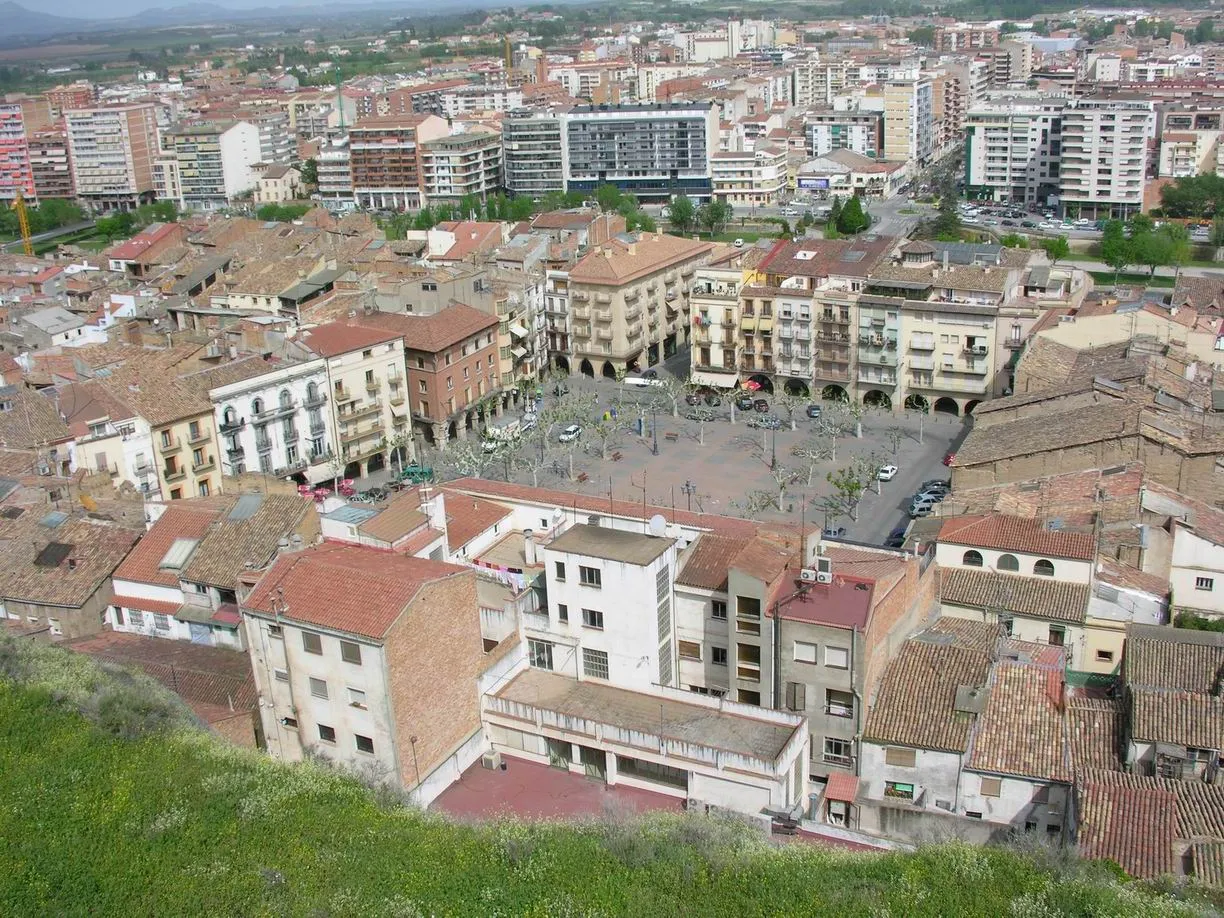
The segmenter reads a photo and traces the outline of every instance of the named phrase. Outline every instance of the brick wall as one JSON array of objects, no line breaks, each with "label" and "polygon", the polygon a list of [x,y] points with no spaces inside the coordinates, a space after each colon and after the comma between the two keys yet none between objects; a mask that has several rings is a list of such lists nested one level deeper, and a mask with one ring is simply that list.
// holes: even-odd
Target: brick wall
[{"label": "brick wall", "polygon": [[908,637],[936,617],[938,607],[937,568],[934,563],[928,564],[925,571],[921,573],[919,559],[914,558],[907,562],[904,575],[881,597],[876,598],[864,636],[866,665],[863,684],[863,697],[868,706],[872,703],[878,682],[883,676],[889,661]]},{"label": "brick wall", "polygon": [[[394,626],[385,644],[393,719],[403,786],[412,789],[417,783],[416,767],[423,779],[480,728],[477,680],[486,663],[481,636],[474,573],[466,572],[425,586]],[[415,764],[410,737],[417,736]]]}]

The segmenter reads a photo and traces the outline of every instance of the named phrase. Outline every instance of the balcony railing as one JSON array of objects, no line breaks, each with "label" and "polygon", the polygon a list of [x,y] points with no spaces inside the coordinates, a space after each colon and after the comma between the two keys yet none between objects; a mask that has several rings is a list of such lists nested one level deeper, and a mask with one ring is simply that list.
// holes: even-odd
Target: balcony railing
[{"label": "balcony railing", "polygon": [[366,403],[368,404],[356,406],[352,409],[338,414],[340,421],[351,421],[366,417],[381,412],[381,405],[378,403]]},{"label": "balcony railing", "polygon": [[759,682],[761,673],[759,665],[754,665],[741,663],[737,665],[737,677],[741,680],[752,682]]},{"label": "balcony railing", "polygon": [[215,467],[215,457],[210,454],[202,458],[202,459],[199,463],[193,462],[192,467],[193,473],[199,473]]},{"label": "balcony railing", "polygon": [[318,407],[323,405],[326,401],[326,394],[317,391],[312,397],[309,393],[303,401],[304,406],[308,407]]},{"label": "balcony railing", "polygon": [[167,482],[171,482],[184,479],[186,475],[186,467],[177,467],[179,468],[172,469],[168,468],[164,469],[164,477]]},{"label": "balcony railing", "polygon": [[368,393],[377,393],[381,388],[381,381],[376,378],[370,378],[365,381],[365,388]]},{"label": "balcony railing", "polygon": [[177,437],[167,438],[163,438],[159,441],[160,451],[164,454],[172,454],[181,450],[183,444]]}]

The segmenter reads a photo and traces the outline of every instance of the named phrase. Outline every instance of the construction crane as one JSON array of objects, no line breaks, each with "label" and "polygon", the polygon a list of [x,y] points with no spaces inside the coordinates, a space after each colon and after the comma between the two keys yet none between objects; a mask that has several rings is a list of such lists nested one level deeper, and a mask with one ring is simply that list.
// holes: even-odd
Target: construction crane
[{"label": "construction crane", "polygon": [[17,189],[13,203],[13,207],[16,211],[24,253],[28,256],[33,256],[34,252],[26,207],[21,190]]}]

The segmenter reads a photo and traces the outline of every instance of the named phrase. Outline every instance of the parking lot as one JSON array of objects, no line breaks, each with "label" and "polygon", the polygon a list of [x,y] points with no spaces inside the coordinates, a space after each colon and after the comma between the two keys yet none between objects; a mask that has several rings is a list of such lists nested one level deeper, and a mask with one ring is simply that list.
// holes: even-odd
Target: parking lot
[{"label": "parking lot", "polygon": [[[493,458],[480,474],[502,480],[510,464],[510,478],[520,483],[605,495],[660,506],[768,520],[806,520],[846,530],[847,539],[878,544],[903,520],[913,493],[924,480],[949,476],[941,460],[961,441],[965,427],[961,418],[867,411],[861,418],[863,437],[854,437],[854,421],[831,403],[821,403],[823,420],[808,419],[802,404],[795,413],[795,430],[791,430],[790,417],[769,395],[764,395],[783,422],[780,430],[756,429],[748,424],[764,415],[736,410],[733,424],[727,399],[718,408],[702,408],[715,418],[704,423],[684,417],[694,410],[680,402],[678,419],[656,391],[630,391],[610,380],[575,377],[569,380],[570,393],[595,400],[591,419],[572,453],[560,449],[558,425],[549,434],[544,462],[538,460],[539,440],[527,438],[506,457]],[[895,478],[867,490],[859,502],[856,521],[826,477],[859,458],[875,457],[879,463],[898,466]],[[613,409],[630,427],[609,439],[606,460],[592,428],[598,417]],[[836,457],[813,461],[792,454],[792,448],[819,446],[829,452],[833,439],[823,421],[838,419],[846,431],[836,438]],[[476,451],[462,446],[453,454],[430,452],[421,457],[445,478],[465,473],[453,456]],[[541,405],[545,411],[558,401],[549,393]]]}]

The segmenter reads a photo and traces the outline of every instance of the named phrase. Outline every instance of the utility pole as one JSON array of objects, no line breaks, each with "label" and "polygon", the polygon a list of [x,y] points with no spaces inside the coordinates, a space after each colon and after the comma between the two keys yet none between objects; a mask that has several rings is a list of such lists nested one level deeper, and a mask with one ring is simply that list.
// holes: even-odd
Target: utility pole
[{"label": "utility pole", "polygon": [[691,511],[692,496],[696,491],[696,487],[690,480],[686,479],[686,482],[681,487],[682,493],[686,494],[687,502],[687,508],[690,513]]}]

